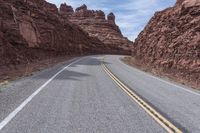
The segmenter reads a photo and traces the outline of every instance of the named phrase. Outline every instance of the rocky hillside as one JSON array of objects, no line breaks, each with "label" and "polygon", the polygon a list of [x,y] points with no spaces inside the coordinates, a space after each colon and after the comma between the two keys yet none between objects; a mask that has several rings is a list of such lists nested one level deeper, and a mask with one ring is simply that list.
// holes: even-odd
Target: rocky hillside
[{"label": "rocky hillside", "polygon": [[53,54],[80,54],[86,52],[98,52],[98,47],[102,48],[103,43],[97,39],[89,37],[89,35],[80,28],[59,16],[57,7],[54,5],[42,0],[28,0],[24,1],[20,0],[1,0],[0,7],[0,38],[1,60],[0,65],[26,63],[36,59],[42,58],[39,53],[49,56]]},{"label": "rocky hillside", "polygon": [[108,46],[114,47],[118,46],[120,48],[124,49],[129,50],[133,43],[123,36],[118,26],[116,25],[115,20],[115,15],[112,13],[108,14],[107,17],[106,17],[104,12],[100,10],[99,11],[89,10],[88,9],[86,5],[81,5],[83,6],[79,7],[74,11],[72,7],[68,5],[64,4],[61,4],[60,9],[60,14],[61,14],[67,19],[71,22],[78,25],[86,31],[92,37],[96,37],[102,41],[102,42]]},{"label": "rocky hillside", "polygon": [[63,15],[54,4],[49,3],[44,0],[0,0],[0,58],[0,66],[5,66],[10,64],[15,65],[17,64],[33,62],[35,60],[39,60],[48,57],[60,55],[74,55],[89,54],[112,53],[127,53],[127,51],[124,51],[116,46],[117,47],[111,47],[106,45],[96,37],[91,37],[86,31],[82,30],[82,28],[66,19],[65,14],[66,14],[65,7],[60,10],[65,12]]},{"label": "rocky hillside", "polygon": [[148,66],[148,68],[153,68],[157,70],[160,70],[166,74],[170,75],[182,81],[186,81],[193,84],[195,86],[200,86],[200,0],[178,0],[175,6],[160,12],[156,12],[154,16],[145,28],[140,34],[136,40],[134,44],[134,50],[133,55],[137,61],[144,66]]}]

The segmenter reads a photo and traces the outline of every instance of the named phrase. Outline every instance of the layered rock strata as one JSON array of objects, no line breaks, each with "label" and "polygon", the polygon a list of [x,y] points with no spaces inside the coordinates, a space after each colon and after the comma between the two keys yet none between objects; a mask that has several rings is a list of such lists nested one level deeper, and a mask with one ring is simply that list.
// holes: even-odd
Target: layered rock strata
[{"label": "layered rock strata", "polygon": [[112,48],[119,47],[120,49],[124,49],[129,50],[133,43],[123,36],[118,26],[116,25],[115,20],[115,15],[112,13],[108,14],[107,17],[107,19],[104,12],[100,10],[99,11],[89,10],[88,9],[86,5],[81,5],[83,6],[79,7],[74,11],[73,11],[71,6],[65,4],[61,4],[60,9],[60,14],[64,15],[69,21],[73,23],[78,25],[92,37],[95,37],[99,39],[105,44],[108,46],[111,46]]},{"label": "layered rock strata", "polygon": [[0,66],[13,65],[24,63],[28,63],[36,60],[36,61],[47,57],[56,56],[61,54],[68,55],[95,54],[106,53],[120,53],[125,51],[120,51],[118,47],[112,49],[104,44],[97,38],[89,36],[90,35],[77,25],[72,23],[66,19],[66,12],[73,13],[73,9],[65,6],[66,5],[61,5],[60,9],[60,13],[58,9],[54,4],[49,3],[44,0],[0,0],[0,61],[1,59]]}]

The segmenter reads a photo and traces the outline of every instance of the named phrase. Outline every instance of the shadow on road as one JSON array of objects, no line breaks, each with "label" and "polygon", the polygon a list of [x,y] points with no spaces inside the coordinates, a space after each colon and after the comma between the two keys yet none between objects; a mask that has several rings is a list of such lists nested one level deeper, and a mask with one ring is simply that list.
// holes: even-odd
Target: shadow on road
[{"label": "shadow on road", "polygon": [[54,79],[59,80],[70,80],[81,81],[79,80],[83,77],[87,77],[91,75],[83,73],[73,71],[65,70]]},{"label": "shadow on road", "polygon": [[[63,72],[59,74],[54,80],[71,80],[80,81],[81,78],[84,77],[90,76],[91,75],[79,72],[69,70],[65,69],[67,70],[61,71]],[[41,79],[50,79],[50,76],[47,74],[41,74],[41,75],[35,77],[33,78],[38,80]]]},{"label": "shadow on road", "polygon": [[[79,68],[79,67],[84,65],[85,67],[90,66],[100,66],[102,62],[102,59],[98,58],[98,56],[96,57],[88,57],[70,66],[69,67],[69,68],[73,68],[73,70],[72,70],[67,69],[65,70],[56,77],[55,80],[71,80],[80,81],[82,77],[83,77],[92,76],[86,73],[83,73],[79,71],[75,71],[77,70],[81,70],[77,68]],[[39,74],[38,76],[34,76],[33,78],[38,80],[39,79],[50,79],[50,77],[52,77],[57,71],[58,73],[58,68],[56,69],[52,69],[47,72]],[[104,64],[109,64],[108,62],[104,62]]]},{"label": "shadow on road", "polygon": [[[87,58],[80,61],[70,66],[71,67],[77,67],[79,65],[93,66],[97,66],[101,65],[102,61],[102,59],[99,59],[95,57],[87,57]],[[109,63],[104,61],[104,64],[111,64]]]}]

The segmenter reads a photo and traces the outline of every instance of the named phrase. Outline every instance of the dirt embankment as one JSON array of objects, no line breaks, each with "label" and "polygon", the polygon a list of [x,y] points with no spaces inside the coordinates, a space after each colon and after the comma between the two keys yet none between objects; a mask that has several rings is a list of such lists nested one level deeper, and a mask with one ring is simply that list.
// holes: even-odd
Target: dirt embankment
[{"label": "dirt embankment", "polygon": [[177,76],[172,72],[167,71],[160,67],[161,68],[156,68],[150,65],[144,65],[142,61],[138,60],[133,57],[126,57],[122,59],[122,61],[129,65],[137,68],[143,71],[151,73],[156,76],[157,76],[169,79],[169,80],[177,82],[184,85],[189,86],[195,89],[200,90],[200,86],[199,82],[198,82],[194,80],[188,80],[184,78],[179,78],[181,77]]},{"label": "dirt embankment", "polygon": [[38,60],[38,59],[34,61],[27,63],[15,65],[9,64],[11,65],[4,66],[0,66],[0,84],[4,82],[7,83],[7,81],[14,80],[18,78],[19,78],[32,75],[35,72],[37,72],[47,68],[49,68],[57,64],[61,64],[71,59],[76,57],[75,55],[73,56],[66,55],[64,56],[49,56],[45,58]]}]

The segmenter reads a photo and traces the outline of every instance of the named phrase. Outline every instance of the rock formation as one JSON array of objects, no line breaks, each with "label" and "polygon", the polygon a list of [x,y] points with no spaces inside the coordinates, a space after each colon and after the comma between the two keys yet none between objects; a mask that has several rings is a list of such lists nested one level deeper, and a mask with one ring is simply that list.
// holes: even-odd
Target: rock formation
[{"label": "rock formation", "polygon": [[[132,47],[132,42],[127,39],[128,38],[123,37],[123,36],[119,28],[115,23],[115,15],[112,13],[111,13],[106,17],[104,12],[100,10],[99,11],[89,10],[88,10],[86,5],[82,5],[82,6],[77,8],[75,11],[76,12],[67,12],[64,14],[69,14],[67,18],[69,19],[69,21],[73,23],[78,25],[92,37],[96,37],[99,39],[108,46],[110,46],[113,48],[117,47],[116,46],[123,50],[123,49],[130,50],[131,45]],[[63,14],[63,10],[61,10],[63,7],[63,3],[60,8],[60,13]],[[70,6],[66,5],[64,6],[67,8]]]},{"label": "rock formation", "polygon": [[112,13],[108,14],[107,18],[109,22],[115,24],[115,15],[111,12]]},{"label": "rock formation", "polygon": [[170,74],[177,78],[184,80],[190,81],[199,86],[200,80],[200,4],[200,0],[178,0],[175,6],[160,12],[157,12],[145,28],[139,35],[134,44],[134,49],[133,56],[144,65],[158,69],[162,69],[163,72]]},{"label": "rock formation", "polygon": [[200,6],[200,0],[177,0],[176,5],[177,6],[181,6],[186,8],[196,6]]},{"label": "rock formation", "polygon": [[[111,49],[111,47],[107,46],[103,43],[97,38],[89,36],[89,34],[83,30],[78,26],[68,21],[67,18],[69,15],[74,13],[73,8],[64,4],[61,5],[60,10],[53,4],[49,3],[44,0],[0,0],[0,61],[1,59],[0,66],[3,66],[13,64],[27,63],[29,62],[47,57],[53,54],[55,56],[59,54],[72,55],[89,54],[96,53],[94,54],[105,53],[120,53],[126,52],[121,50],[117,47]],[[84,6],[76,10],[84,10]],[[41,57],[40,55],[44,55]]]},{"label": "rock formation", "polygon": [[74,12],[73,8],[65,3],[63,4],[61,4],[60,7],[60,13],[66,20],[68,17],[68,16],[72,15]]}]

